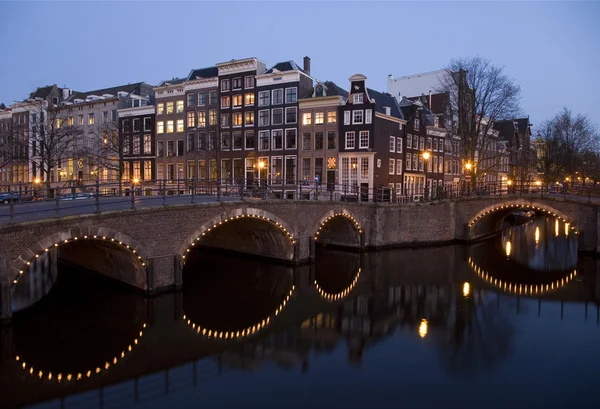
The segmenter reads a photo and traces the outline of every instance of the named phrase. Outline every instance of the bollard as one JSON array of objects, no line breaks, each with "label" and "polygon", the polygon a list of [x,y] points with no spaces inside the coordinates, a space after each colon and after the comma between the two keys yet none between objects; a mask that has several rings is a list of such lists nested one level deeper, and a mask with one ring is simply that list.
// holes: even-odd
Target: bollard
[{"label": "bollard", "polygon": [[98,213],[100,212],[99,205],[99,181],[97,178],[96,182],[95,191],[95,212]]},{"label": "bollard", "polygon": [[134,187],[132,184],[130,193],[131,195],[131,207],[129,207],[133,210],[135,210],[135,185]]}]

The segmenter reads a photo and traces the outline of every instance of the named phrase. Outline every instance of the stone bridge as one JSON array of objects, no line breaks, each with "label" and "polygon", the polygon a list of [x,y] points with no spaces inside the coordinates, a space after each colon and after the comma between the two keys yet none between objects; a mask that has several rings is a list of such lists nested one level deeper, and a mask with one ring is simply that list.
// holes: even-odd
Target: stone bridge
[{"label": "stone bridge", "polygon": [[528,209],[554,216],[568,223],[574,234],[579,234],[579,249],[585,251],[598,252],[598,204],[548,197],[491,196],[448,201],[407,204],[373,204],[319,201],[249,201],[161,206],[64,217],[0,226],[0,308],[2,321],[11,320],[11,294],[32,263],[46,252],[56,250],[63,261],[119,280],[149,294],[182,286],[182,267],[189,251],[194,245],[244,253],[294,264],[309,262],[314,256],[315,243],[348,248],[365,249],[475,241],[498,233],[505,216],[518,209]]}]

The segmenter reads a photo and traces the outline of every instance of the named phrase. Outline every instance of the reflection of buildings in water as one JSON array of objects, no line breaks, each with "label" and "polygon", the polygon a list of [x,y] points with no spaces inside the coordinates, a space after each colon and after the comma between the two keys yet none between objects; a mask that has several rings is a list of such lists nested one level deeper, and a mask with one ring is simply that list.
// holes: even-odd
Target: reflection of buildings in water
[{"label": "reflection of buildings in water", "polygon": [[24,273],[15,287],[12,296],[12,311],[15,312],[22,310],[31,306],[48,294],[56,280],[57,276],[57,251],[55,247],[34,260]]},{"label": "reflection of buildings in water", "polygon": [[575,268],[577,261],[577,236],[569,233],[570,228],[569,224],[550,217],[539,217],[530,222],[522,225],[512,226],[504,231],[501,238],[503,250],[507,248],[507,242],[511,247],[509,258],[534,270],[543,271],[567,270]]}]

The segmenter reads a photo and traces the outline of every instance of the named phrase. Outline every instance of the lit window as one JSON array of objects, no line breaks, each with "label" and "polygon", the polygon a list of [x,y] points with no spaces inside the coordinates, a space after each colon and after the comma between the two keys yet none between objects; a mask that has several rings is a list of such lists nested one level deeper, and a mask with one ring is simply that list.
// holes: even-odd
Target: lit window
[{"label": "lit window", "polygon": [[192,128],[195,127],[195,112],[193,111],[189,111],[187,114],[187,124],[188,128]]},{"label": "lit window", "polygon": [[228,96],[222,96],[221,99],[221,108],[229,108],[230,106],[230,97]]},{"label": "lit window", "polygon": [[68,126],[72,126],[74,125],[74,121],[73,116],[69,116],[67,122],[68,122]]},{"label": "lit window", "polygon": [[78,115],[78,124],[79,126],[83,126],[84,124],[84,115]]},{"label": "lit window", "polygon": [[253,126],[254,124],[254,112],[246,112],[245,115],[245,125],[248,126]]},{"label": "lit window", "polygon": [[316,112],[315,115],[315,119],[314,123],[317,124],[323,124],[324,122],[324,113],[322,112]]},{"label": "lit window", "polygon": [[168,121],[167,122],[167,133],[173,133],[174,131],[174,121],[172,120]]},{"label": "lit window", "polygon": [[337,116],[335,111],[331,111],[327,113],[327,122],[330,123],[336,123],[337,119]]},{"label": "lit window", "polygon": [[209,113],[209,125],[216,125],[217,123],[217,111],[215,110],[210,110]]},{"label": "lit window", "polygon": [[174,103],[172,102],[167,102],[167,110],[166,114],[169,115],[169,114],[173,114],[174,110]]},{"label": "lit window", "polygon": [[182,119],[178,120],[177,121],[177,132],[183,132],[184,130],[184,120]]},{"label": "lit window", "polygon": [[233,107],[240,107],[242,106],[242,102],[243,100],[242,95],[238,94],[233,96]]},{"label": "lit window", "polygon": [[161,133],[160,134],[164,133],[164,122],[162,121],[158,121],[157,124],[157,133]]},{"label": "lit window", "polygon": [[206,125],[206,116],[204,111],[199,111],[198,114],[198,127],[205,127]]},{"label": "lit window", "polygon": [[[255,97],[254,93],[246,93],[245,96],[245,106],[254,105],[255,101]],[[251,76],[250,78],[252,78]]]},{"label": "lit window", "polygon": [[309,113],[303,113],[303,122],[302,120],[303,125],[311,125],[312,123],[312,113],[308,112]]},{"label": "lit window", "polygon": [[89,113],[88,116],[88,124],[90,125],[94,125],[95,121],[94,119],[94,115],[93,113]]},{"label": "lit window", "polygon": [[242,126],[243,122],[243,116],[241,112],[238,112],[233,114],[233,126]]},{"label": "lit window", "polygon": [[161,104],[157,104],[157,115],[162,115],[164,112],[164,103],[159,103]]}]

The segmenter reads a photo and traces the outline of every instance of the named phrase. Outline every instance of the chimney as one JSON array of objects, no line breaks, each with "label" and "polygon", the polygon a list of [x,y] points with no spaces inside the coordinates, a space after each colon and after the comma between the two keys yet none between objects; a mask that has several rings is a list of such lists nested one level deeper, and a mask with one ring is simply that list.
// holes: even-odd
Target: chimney
[{"label": "chimney", "polygon": [[310,75],[310,57],[306,56],[305,56],[303,60],[303,68],[304,72],[308,75]]},{"label": "chimney", "polygon": [[432,110],[432,92],[433,91],[429,90],[429,109]]}]

